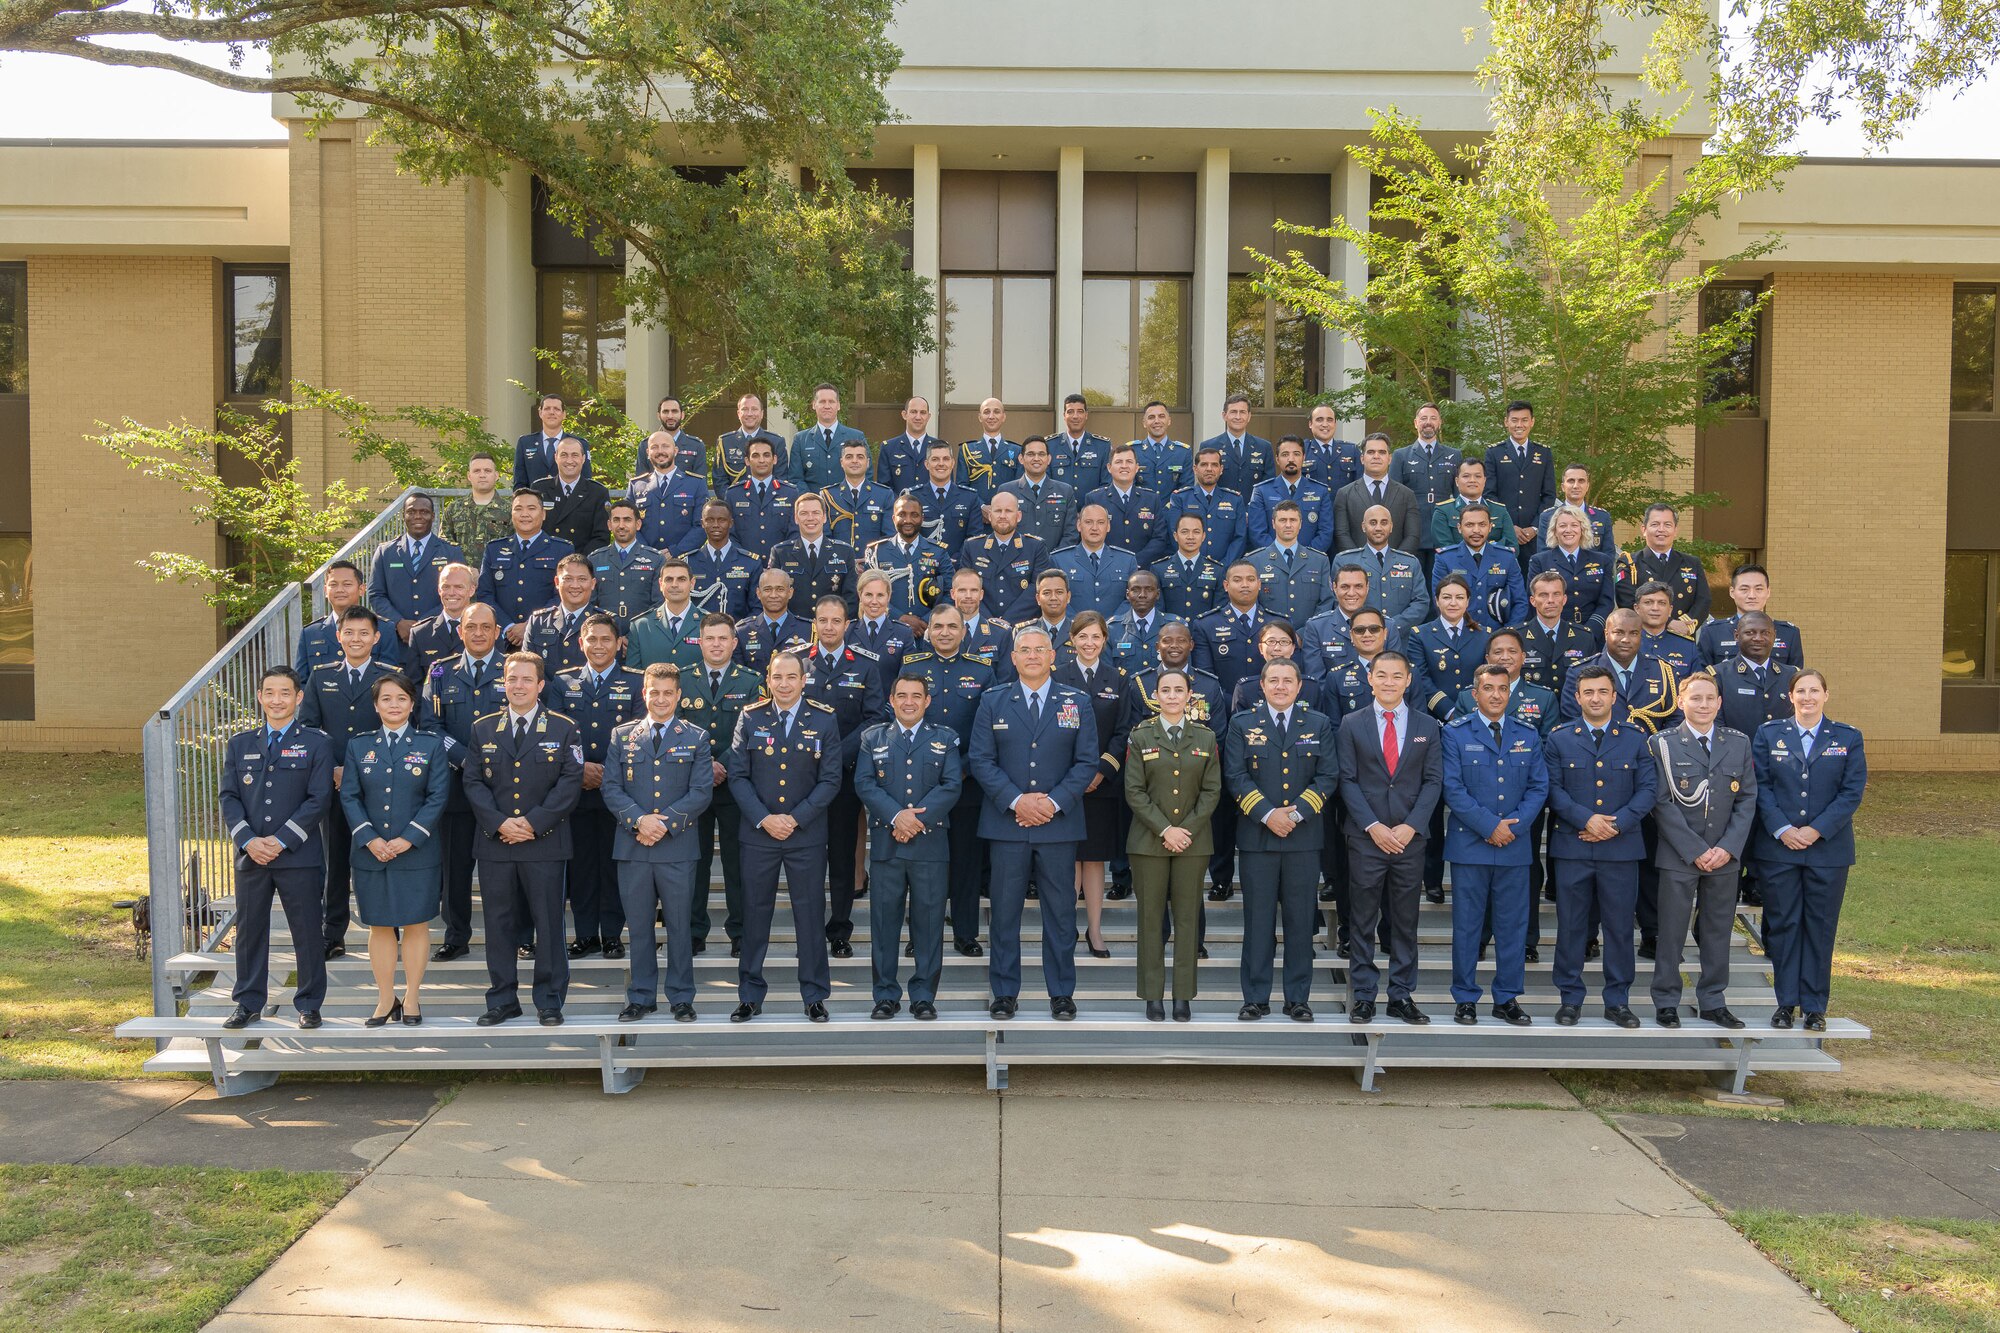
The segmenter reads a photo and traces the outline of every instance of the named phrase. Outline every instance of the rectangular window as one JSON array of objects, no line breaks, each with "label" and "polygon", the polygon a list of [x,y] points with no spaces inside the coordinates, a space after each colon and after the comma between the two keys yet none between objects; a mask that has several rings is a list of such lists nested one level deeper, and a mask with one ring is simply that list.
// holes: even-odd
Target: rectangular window
[{"label": "rectangular window", "polygon": [[1227,313],[1226,393],[1247,395],[1254,410],[1303,409],[1322,393],[1321,330],[1302,314],[1275,303],[1257,291],[1249,279],[1233,278],[1228,283]]},{"label": "rectangular window", "polygon": [[1135,407],[1155,399],[1184,411],[1185,366],[1188,349],[1188,281],[1176,278],[1089,278],[1084,282],[1084,394],[1092,406]]},{"label": "rectangular window", "polygon": [[945,379],[945,400],[948,405],[974,407],[987,397],[997,397],[1010,407],[1047,407],[1052,405],[1053,361],[1053,282],[1046,276],[953,275],[943,279],[944,310],[941,322]]},{"label": "rectangular window", "polygon": [[231,266],[224,269],[226,339],[228,343],[226,396],[260,399],[283,395],[288,383],[287,338],[287,270],[281,267]]},{"label": "rectangular window", "polygon": [[[626,312],[614,295],[620,272],[608,269],[543,269],[539,274],[537,347],[554,352],[573,379],[586,385],[589,392],[615,410],[626,409]],[[559,378],[549,367],[541,367],[539,389],[555,392],[563,388]]]},{"label": "rectangular window", "polygon": [[19,263],[0,263],[0,395],[25,395],[28,391],[27,296],[26,265]]},{"label": "rectangular window", "polygon": [[1995,634],[2000,622],[2000,552],[1948,552],[1947,558],[1942,669],[1945,682],[1991,684],[2000,676],[1995,669]]},{"label": "rectangular window", "polygon": [[1994,285],[1961,285],[1954,287],[1952,317],[1951,412],[1989,414],[1995,411],[1996,349],[1996,296],[2000,291]]},{"label": "rectangular window", "polygon": [[[1761,319],[1751,337],[1717,360],[1709,376],[1704,399],[1709,404],[1735,402],[1731,410],[1754,416],[1759,413],[1758,386],[1762,338]],[[1740,315],[1755,304],[1761,294],[1761,286],[1753,282],[1713,282],[1704,287],[1701,298],[1700,319],[1704,330]]]}]

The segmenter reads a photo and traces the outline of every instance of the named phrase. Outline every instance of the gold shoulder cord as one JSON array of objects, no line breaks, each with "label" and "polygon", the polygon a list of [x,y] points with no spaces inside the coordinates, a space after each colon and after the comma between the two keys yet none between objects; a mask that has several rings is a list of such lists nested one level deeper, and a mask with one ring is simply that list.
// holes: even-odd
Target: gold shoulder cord
[{"label": "gold shoulder cord", "polygon": [[961,457],[966,466],[969,484],[977,486],[992,482],[993,465],[974,458],[970,442],[960,445]]},{"label": "gold shoulder cord", "polygon": [[1661,674],[1662,694],[1655,703],[1631,710],[1631,720],[1645,729],[1648,734],[1658,734],[1661,725],[1669,719],[1677,707],[1677,685],[1670,665],[1663,660],[1657,662]]}]

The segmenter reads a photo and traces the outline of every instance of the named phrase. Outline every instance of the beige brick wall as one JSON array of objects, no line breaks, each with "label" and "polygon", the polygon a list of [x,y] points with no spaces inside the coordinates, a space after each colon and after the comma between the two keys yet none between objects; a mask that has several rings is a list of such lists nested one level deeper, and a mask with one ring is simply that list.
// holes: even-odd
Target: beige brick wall
[{"label": "beige brick wall", "polygon": [[28,260],[30,343],[34,357],[30,428],[36,580],[36,722],[0,730],[0,744],[98,744],[137,748],[137,725],[214,652],[216,618],[194,589],[161,584],[135,563],[157,549],[214,556],[212,528],[197,528],[187,517],[185,496],[165,483],[143,479],[85,436],[124,415],[153,425],[185,420],[212,425],[218,385],[217,275],[215,261],[199,257],[43,256]]},{"label": "beige brick wall", "polygon": [[[1862,728],[1872,742],[1936,741],[1939,736],[1951,277],[1779,272],[1774,280],[1771,314],[1768,550],[1776,613],[1801,625],[1811,663],[1828,672],[1832,693],[1829,713]],[[1913,761],[1930,747],[1905,747]]]}]

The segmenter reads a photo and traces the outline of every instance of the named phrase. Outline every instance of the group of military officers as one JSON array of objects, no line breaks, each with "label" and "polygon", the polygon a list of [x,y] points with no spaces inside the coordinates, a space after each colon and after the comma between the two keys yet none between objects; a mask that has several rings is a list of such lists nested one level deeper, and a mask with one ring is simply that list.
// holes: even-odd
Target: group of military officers
[{"label": "group of military officers", "polygon": [[[998,401],[980,406],[981,437],[954,446],[928,435],[929,404],[910,399],[905,434],[872,448],[820,385],[812,424],[787,442],[766,429],[754,394],[714,449],[684,431],[674,398],[615,496],[553,394],[517,447],[509,496],[489,455],[472,459],[465,499],[409,497],[402,535],[326,577],[328,613],[300,636],[292,712],[263,692],[266,725],[236,738],[222,800],[240,850],[241,952],[261,954],[275,895],[301,948],[297,1008],[316,1017],[326,960],[344,953],[357,831],[329,787],[349,742],[381,727],[370,690],[388,672],[411,680],[451,770],[437,824],[444,961],[469,952],[473,867],[479,867],[491,985],[482,1025],[519,1017],[517,960],[533,959],[532,1001],[542,1024],[560,1024],[570,959],[631,956],[626,1021],[657,1010],[661,921],[672,1017],[694,1019],[693,963],[713,932],[705,890],[719,852],[741,1022],[759,1014],[780,872],[790,899],[805,1014],[825,1022],[830,956],[851,957],[854,900],[868,894],[876,1019],[901,1012],[905,925],[912,1015],[934,1019],[945,928],[962,955],[991,954],[992,1015],[1017,1011],[1025,902],[1037,901],[1051,1015],[1073,1018],[1079,860],[1110,860],[1116,895],[1140,891],[1140,997],[1164,1019],[1164,947],[1172,921],[1174,1018],[1187,1019],[1204,926],[1198,898],[1246,894],[1240,1018],[1268,1015],[1281,938],[1283,1012],[1306,1022],[1320,900],[1332,903],[1354,1022],[1373,1019],[1386,952],[1388,1014],[1413,1024],[1419,893],[1440,902],[1451,865],[1455,1020],[1477,1023],[1478,962],[1493,948],[1492,1016],[1521,1025],[1525,963],[1539,959],[1534,894],[1556,901],[1558,1023],[1580,1020],[1585,959],[1602,955],[1604,1016],[1629,1028],[1636,955],[1652,958],[1655,1019],[1678,1026],[1683,948],[1692,925],[1700,958],[1697,1014],[1726,1028],[1730,921],[1739,895],[1761,895],[1780,1025],[1824,1025],[1831,946],[1866,771],[1859,732],[1825,716],[1826,680],[1804,664],[1798,628],[1768,615],[1769,576],[1752,564],[1733,573],[1734,616],[1711,618],[1706,571],[1682,550],[1672,507],[1648,509],[1637,549],[1620,552],[1583,466],[1557,470],[1524,402],[1509,407],[1502,442],[1464,455],[1442,443],[1437,409],[1419,410],[1412,444],[1337,441],[1331,408],[1314,409],[1307,438],[1253,436],[1247,400],[1228,401],[1223,432],[1193,448],[1172,440],[1166,407],[1147,406],[1144,438],[1119,447],[1087,430],[1088,404],[1072,394],[1058,434],[1012,442]],[[267,986],[261,959],[239,966],[235,1025],[256,1020]],[[1115,847],[1085,827],[1091,799],[1117,801]]]}]

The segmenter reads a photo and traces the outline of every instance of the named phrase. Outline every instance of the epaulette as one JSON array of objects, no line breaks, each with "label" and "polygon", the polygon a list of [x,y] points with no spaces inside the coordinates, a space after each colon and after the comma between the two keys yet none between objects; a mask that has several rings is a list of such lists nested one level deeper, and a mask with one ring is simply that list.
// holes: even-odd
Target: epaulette
[{"label": "epaulette", "polygon": [[1012,624],[998,617],[992,616],[982,618],[982,623],[994,625],[1001,629],[1010,631],[1014,628]]},{"label": "epaulette", "polygon": [[817,700],[809,699],[804,699],[803,702],[818,710],[832,715],[835,711],[833,707]]},{"label": "epaulette", "polygon": [[992,653],[962,652],[961,657],[989,667],[992,667]]},{"label": "epaulette", "polygon": [[1474,714],[1462,714],[1452,718],[1447,722],[1447,726],[1456,727],[1466,725],[1470,723],[1474,720]]},{"label": "epaulette", "polygon": [[928,651],[906,654],[903,660],[903,666],[910,666],[924,661],[933,660],[936,654]]},{"label": "epaulette", "polygon": [[879,654],[861,645],[855,644],[848,644],[844,646],[847,653],[852,656],[857,656],[879,664],[881,659]]}]

